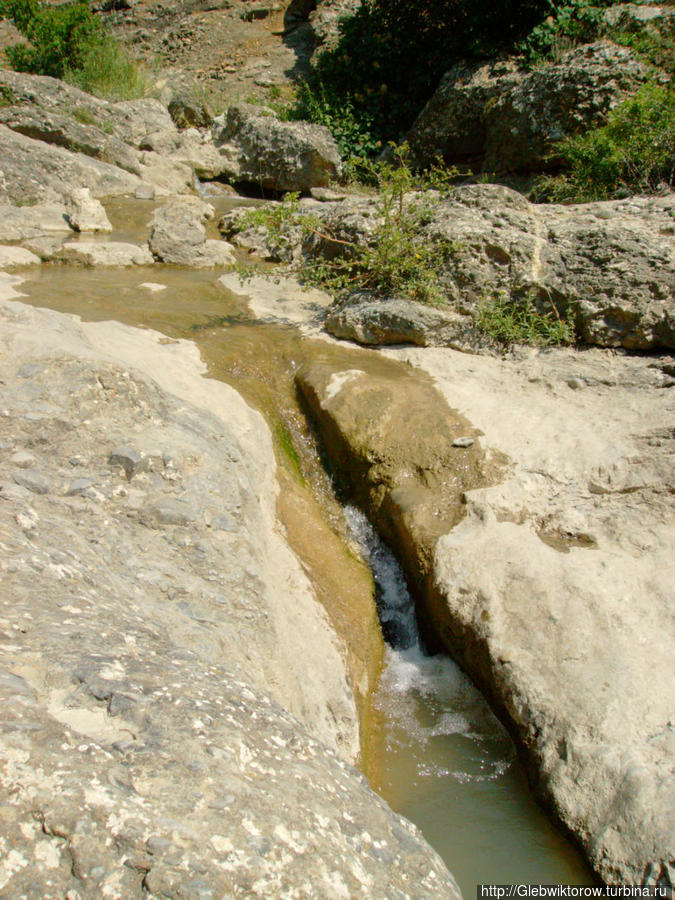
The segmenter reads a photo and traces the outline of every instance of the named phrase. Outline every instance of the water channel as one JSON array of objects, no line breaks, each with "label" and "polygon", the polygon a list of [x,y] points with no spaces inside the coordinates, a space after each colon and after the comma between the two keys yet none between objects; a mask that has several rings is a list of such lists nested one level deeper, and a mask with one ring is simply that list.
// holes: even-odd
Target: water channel
[{"label": "water channel", "polygon": [[[293,378],[300,363],[327,357],[348,367],[371,352],[304,338],[297,329],[262,322],[254,318],[241,298],[229,293],[217,282],[220,273],[159,266],[119,270],[88,269],[47,264],[24,273],[26,280],[19,288],[29,303],[79,315],[86,320],[115,320],[160,331],[168,337],[196,340],[211,376],[227,381],[266,416],[276,440],[280,462],[312,489],[327,524],[336,534],[358,547],[372,570],[387,648],[385,663],[373,702],[365,770],[372,785],[394,809],[415,822],[453,871],[466,898],[473,897],[478,882],[527,882],[591,884],[596,881],[569,842],[552,826],[529,792],[511,740],[464,673],[449,658],[426,655],[418,634],[412,605],[399,566],[357,510],[340,508],[320,461],[317,446],[297,402]],[[116,230],[114,240],[143,240],[152,203],[116,201],[106,207]],[[156,292],[141,285],[162,283],[164,289]]]}]

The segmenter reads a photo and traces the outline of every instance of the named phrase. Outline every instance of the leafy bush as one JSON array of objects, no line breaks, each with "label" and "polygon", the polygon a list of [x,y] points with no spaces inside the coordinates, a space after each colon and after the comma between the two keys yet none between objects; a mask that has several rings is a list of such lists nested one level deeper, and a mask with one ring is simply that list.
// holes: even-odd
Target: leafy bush
[{"label": "leafy bush", "polygon": [[670,85],[646,84],[636,94],[616,107],[610,114],[606,125],[562,142],[557,149],[568,165],[568,171],[559,176],[542,178],[537,182],[534,193],[536,199],[580,202],[605,199],[627,193],[654,191],[663,183],[672,187],[675,167],[675,92]]},{"label": "leafy bush", "polygon": [[39,0],[0,0],[0,16],[10,19],[29,41],[7,49],[6,54],[10,64],[15,70],[65,79],[90,92],[116,99],[123,99],[141,95],[146,92],[145,80],[128,54],[108,35],[99,19],[94,16],[88,2],[74,2],[51,6]]},{"label": "leafy bush", "polygon": [[[368,241],[344,240],[331,233],[321,218],[300,209],[298,194],[288,195],[282,203],[275,206],[247,211],[239,221],[239,228],[264,226],[268,232],[268,243],[279,250],[292,243],[299,228],[305,238],[319,242],[330,252],[311,255],[302,262],[301,276],[305,282],[337,294],[366,291],[378,296],[396,295],[431,304],[442,304],[445,299],[441,275],[456,247],[448,240],[428,237],[423,228],[431,219],[431,200],[426,193],[413,193],[415,188],[429,186],[428,182],[422,185],[405,162],[405,148],[396,151],[394,164],[368,164],[370,180],[376,183],[379,191],[376,209],[377,221]],[[436,170],[433,182],[435,187],[451,183],[453,172]]]},{"label": "leafy bush", "polygon": [[542,310],[541,304],[536,304],[531,296],[515,299],[507,297],[503,292],[485,301],[479,305],[475,314],[476,327],[481,332],[502,345],[509,346],[516,343],[540,346],[568,345],[574,343],[575,333],[572,313],[563,318],[553,303],[549,301]]}]

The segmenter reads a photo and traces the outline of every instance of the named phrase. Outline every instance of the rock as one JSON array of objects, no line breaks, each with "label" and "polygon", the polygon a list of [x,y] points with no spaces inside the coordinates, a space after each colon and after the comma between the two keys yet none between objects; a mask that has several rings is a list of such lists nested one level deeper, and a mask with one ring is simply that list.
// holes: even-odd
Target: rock
[{"label": "rock", "polygon": [[8,203],[52,202],[61,196],[67,195],[76,187],[88,187],[94,197],[133,193],[139,182],[138,177],[117,167],[101,161],[29,138],[0,125],[0,202]]},{"label": "rock", "polygon": [[142,471],[146,466],[145,460],[143,455],[133,448],[127,445],[123,445],[110,452],[109,459],[110,464],[114,466],[120,466],[124,469],[127,479],[130,480],[137,471]]},{"label": "rock", "polygon": [[[271,436],[263,421],[227,384],[205,379],[197,348],[185,341],[161,345],[158,334],[109,323],[83,323],[57,313],[10,304],[2,307],[0,375],[12,404],[8,417],[0,418],[0,440],[10,433],[24,445],[39,433],[49,442],[44,464],[51,480],[76,452],[97,490],[96,497],[28,494],[39,523],[27,533],[15,518],[27,515],[26,498],[6,499],[0,490],[0,538],[3,548],[2,618],[13,639],[0,647],[0,692],[3,704],[0,761],[4,835],[16,863],[3,874],[7,896],[140,897],[279,896],[296,889],[312,896],[403,897],[413,891],[419,900],[459,900],[456,883],[414,827],[393,813],[347,763],[358,752],[358,729],[343,650],[328,626],[308,578],[282,536],[276,518],[276,471]],[[174,461],[170,471],[158,456],[155,469],[135,475],[150,504],[188,504],[197,515],[153,529],[126,503],[127,479],[106,462],[113,434],[132,428],[137,452],[161,452]],[[43,363],[30,382],[45,402],[59,402],[66,427],[27,421],[16,369],[35,358]],[[235,530],[211,530],[204,521],[229,515]]]},{"label": "rock", "polygon": [[465,318],[439,308],[428,306],[400,297],[374,297],[366,293],[357,293],[348,296],[345,300],[333,305],[325,319],[325,329],[336,337],[352,340],[365,345],[413,344],[420,346],[465,346],[473,329],[466,322]]},{"label": "rock", "polygon": [[200,268],[206,268],[218,266],[231,267],[236,262],[232,246],[225,241],[207,240],[206,231],[202,222],[205,218],[213,216],[213,207],[196,198],[186,198],[163,205],[154,213],[150,238],[150,248],[155,257],[163,262]]},{"label": "rock", "polygon": [[156,195],[156,188],[152,185],[147,184],[143,184],[136,188],[134,195],[136,199],[147,200],[154,200]]},{"label": "rock", "polygon": [[324,187],[341,174],[341,162],[337,146],[328,129],[305,122],[282,122],[269,110],[244,104],[230,107],[224,115],[214,120],[212,132],[215,145],[228,164],[227,174],[233,181],[246,182],[264,189],[280,192],[289,191],[307,192],[313,187]]},{"label": "rock", "polygon": [[[300,372],[298,381],[317,424],[327,456],[354,496],[395,546],[419,595],[418,613],[428,639],[447,648],[481,687],[517,739],[535,789],[583,847],[597,874],[608,883],[652,884],[668,878],[675,834],[672,711],[675,695],[669,666],[673,639],[635,640],[651,622],[659,635],[672,634],[670,563],[674,552],[672,438],[667,425],[666,372],[644,358],[598,350],[525,353],[506,359],[470,356],[445,349],[406,348],[385,352],[430,374],[445,399],[473,421],[474,428],[462,427],[458,411],[456,431],[438,421],[439,409],[418,408],[400,384],[364,371],[344,371],[317,364]],[[472,468],[461,468],[466,455],[486,480],[469,485]],[[436,478],[448,484],[446,497],[434,499]],[[583,377],[584,391],[569,391],[567,380]],[[462,451],[446,449],[472,436],[475,443]],[[478,428],[484,433],[485,457],[475,438]],[[589,487],[589,475],[602,494]]]},{"label": "rock", "polygon": [[175,125],[181,129],[190,127],[207,128],[211,125],[213,118],[203,86],[188,72],[179,70],[163,73],[155,85],[159,100],[168,110]]},{"label": "rock", "polygon": [[229,168],[223,157],[218,151],[209,132],[200,132],[194,128],[189,128],[182,132],[165,131],[147,135],[141,143],[141,149],[150,150],[189,166],[199,178],[210,180],[226,175]]},{"label": "rock", "polygon": [[84,154],[119,167],[134,174],[140,174],[138,155],[132,148],[115,136],[107,133],[93,124],[84,124],[78,121],[71,115],[47,111],[40,107],[25,107],[11,106],[0,110],[0,122],[28,137]]},{"label": "rock", "polygon": [[40,264],[41,260],[40,257],[26,249],[16,246],[6,246],[0,245],[0,269],[34,265]]},{"label": "rock", "polygon": [[109,104],[109,113],[114,123],[116,132],[122,140],[134,147],[139,148],[144,137],[150,133],[176,129],[168,109],[158,100],[151,97]]},{"label": "rock", "polygon": [[659,34],[672,34],[675,29],[675,11],[670,7],[666,6],[631,3],[619,3],[602,10],[607,29],[634,33],[647,32]]},{"label": "rock", "polygon": [[[675,346],[675,269],[671,248],[675,202],[672,195],[566,206],[530,204],[521,194],[499,185],[475,185],[456,188],[444,200],[431,193],[427,196],[428,224],[421,227],[430,241],[445,240],[455,247],[448,265],[440,277],[448,304],[439,311],[423,308],[415,316],[406,303],[389,308],[385,300],[356,297],[353,307],[341,302],[329,316],[331,332],[367,343],[398,341],[402,337],[419,344],[440,343],[465,349],[482,346],[486,341],[477,331],[474,319],[481,305],[500,295],[518,303],[527,300],[543,313],[571,317],[579,337],[588,344],[637,350]],[[339,239],[359,244],[371,240],[378,218],[377,202],[364,198],[320,205],[313,212],[321,218],[323,230]],[[308,236],[298,227],[283,254],[298,266],[304,255],[334,256],[338,245]],[[255,238],[260,248],[267,246],[273,252],[264,228],[232,240]],[[226,217],[229,234],[237,230],[237,216]],[[408,202],[419,202],[419,195],[409,197]]]},{"label": "rock", "polygon": [[67,212],[64,203],[51,203],[49,204],[38,204],[31,206],[0,205],[0,241],[15,241],[38,237],[56,232],[70,233],[71,229],[67,217]]},{"label": "rock", "polygon": [[553,145],[563,138],[603,124],[609,111],[639,88],[651,74],[649,67],[637,60],[630,50],[603,40],[566,51],[558,62],[542,65],[531,71],[519,71],[515,63],[458,64],[444,76],[438,89],[412,127],[407,139],[416,158],[422,164],[430,164],[440,155],[449,163],[468,158],[487,171],[538,171],[548,164]]},{"label": "rock", "polygon": [[79,232],[89,231],[94,232],[112,232],[112,226],[109,221],[104,208],[100,201],[92,198],[88,188],[80,188],[74,190],[67,200],[68,218],[71,227]]},{"label": "rock", "polygon": [[192,194],[194,187],[195,175],[192,167],[176,159],[145,151],[141,153],[141,177],[145,183],[140,192],[145,196],[153,190],[155,196],[173,196],[179,194]]},{"label": "rock", "polygon": [[147,246],[140,246],[128,243],[112,241],[100,242],[80,240],[80,241],[65,243],[59,252],[58,257],[64,261],[90,266],[121,267],[136,265],[144,266],[153,264],[154,260]]}]

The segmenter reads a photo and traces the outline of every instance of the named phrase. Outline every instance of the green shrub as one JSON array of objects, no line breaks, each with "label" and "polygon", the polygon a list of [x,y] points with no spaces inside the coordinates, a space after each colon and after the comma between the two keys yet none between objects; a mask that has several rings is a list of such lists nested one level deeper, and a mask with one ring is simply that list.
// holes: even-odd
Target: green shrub
[{"label": "green shrub", "polygon": [[611,112],[606,125],[562,142],[556,151],[565,161],[569,169],[561,175],[539,179],[534,190],[535,199],[544,200],[581,202],[606,199],[628,193],[653,191],[663,184],[672,186],[675,167],[675,93],[672,87],[655,84],[647,84]]},{"label": "green shrub", "polygon": [[536,304],[531,296],[514,299],[508,297],[502,292],[479,304],[474,318],[479,331],[502,345],[523,344],[542,346],[569,345],[575,342],[575,332],[572,313],[563,318],[550,300],[544,304]]},{"label": "green shrub", "polygon": [[90,92],[113,99],[124,99],[140,96],[147,91],[145,80],[130,57],[105,30],[100,20],[95,17],[88,2],[73,2],[52,6],[39,0],[0,0],[0,15],[11,20],[28,42],[6,49],[7,60],[15,70],[64,79]]},{"label": "green shrub", "polygon": [[[441,276],[456,248],[452,242],[428,236],[423,229],[431,220],[433,199],[426,193],[412,193],[418,187],[429,187],[429,182],[421,183],[406,163],[404,147],[396,151],[393,164],[366,164],[369,170],[367,177],[377,185],[376,224],[368,241],[351,241],[335,237],[319,217],[300,209],[298,194],[289,195],[280,205],[247,211],[238,223],[240,228],[263,226],[268,230],[270,245],[278,250],[292,243],[297,229],[301,229],[305,237],[320,241],[329,252],[311,255],[302,262],[301,276],[306,283],[318,286],[336,295],[365,290],[377,296],[398,295],[426,303],[441,304],[446,300]],[[435,170],[433,181],[435,187],[451,183],[454,172]]]},{"label": "green shrub", "polygon": [[534,65],[544,61],[557,58],[561,53],[574,46],[596,40],[604,30],[604,10],[608,7],[616,4],[622,0],[564,0],[557,2],[549,0],[549,15],[528,34],[526,38],[519,42],[515,49],[522,54],[526,63]]}]

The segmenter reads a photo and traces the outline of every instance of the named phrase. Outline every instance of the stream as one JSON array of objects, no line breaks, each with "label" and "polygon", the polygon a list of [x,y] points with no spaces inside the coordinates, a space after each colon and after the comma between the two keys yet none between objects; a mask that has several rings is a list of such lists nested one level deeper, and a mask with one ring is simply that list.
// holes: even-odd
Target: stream
[{"label": "stream", "polygon": [[[157,265],[130,269],[88,269],[47,264],[22,273],[26,280],[19,288],[28,303],[79,315],[85,320],[116,320],[162,332],[169,337],[195,340],[212,376],[228,382],[266,416],[275,440],[280,467],[308,487],[317,499],[323,520],[340,538],[358,548],[374,575],[378,610],[387,647],[385,661],[368,720],[368,754],[363,767],[373,787],[398,812],[415,822],[454,874],[466,898],[474,896],[477,882],[595,884],[595,879],[570,843],[553,827],[530,794],[510,738],[465,674],[449,658],[427,655],[419,637],[412,603],[399,565],[357,509],[340,507],[320,460],[318,448],[295,396],[294,373],[302,362],[327,358],[353,368],[356,360],[372,352],[303,337],[299,330],[255,319],[241,299],[218,285],[218,273]],[[105,207],[116,231],[114,240],[143,240],[152,204],[118,200]],[[164,285],[158,292],[142,285],[147,283]],[[221,214],[231,200],[219,203]]]}]

